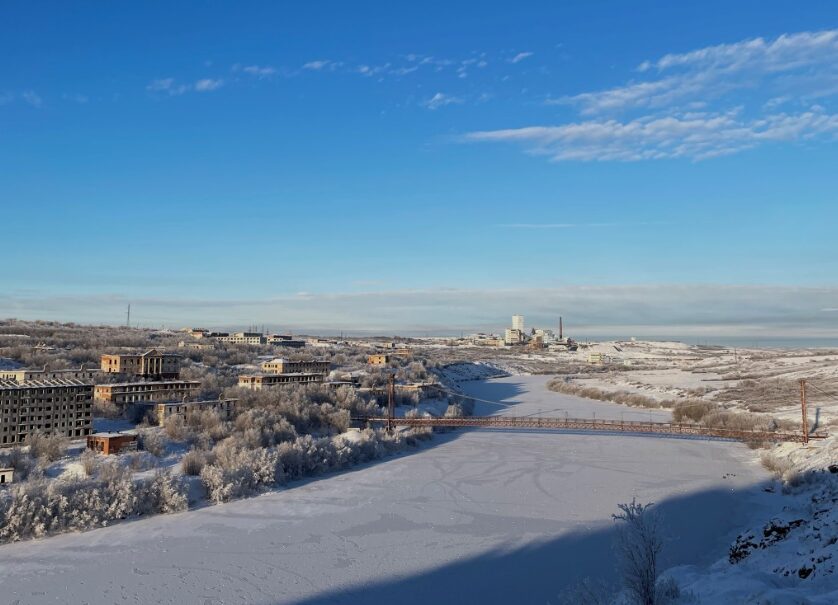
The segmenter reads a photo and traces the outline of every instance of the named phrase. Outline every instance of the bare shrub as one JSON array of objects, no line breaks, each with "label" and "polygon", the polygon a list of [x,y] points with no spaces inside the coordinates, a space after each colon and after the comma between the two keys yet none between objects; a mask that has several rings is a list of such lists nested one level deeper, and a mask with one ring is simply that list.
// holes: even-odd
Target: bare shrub
[{"label": "bare shrub", "polygon": [[29,447],[30,454],[37,459],[43,459],[52,462],[64,456],[69,441],[66,436],[56,434],[48,435],[39,431],[31,432],[27,437],[26,443]]},{"label": "bare shrub", "polygon": [[191,476],[200,476],[201,472],[206,464],[206,457],[202,452],[195,450],[190,450],[182,459],[181,463],[184,474]]},{"label": "bare shrub", "polygon": [[147,429],[138,431],[138,444],[139,448],[159,458],[165,455],[166,449],[163,438],[159,430],[155,429]]},{"label": "bare shrub", "polygon": [[658,558],[663,547],[659,518],[651,509],[652,504],[638,504],[634,498],[631,503],[617,505],[621,512],[613,515],[613,519],[622,522],[618,531],[616,548],[618,559],[618,567],[624,587],[638,605],[657,605],[656,588],[658,573]]},{"label": "bare shrub", "polygon": [[96,473],[99,463],[96,453],[91,450],[84,450],[80,456],[79,461],[86,476],[91,477]]}]

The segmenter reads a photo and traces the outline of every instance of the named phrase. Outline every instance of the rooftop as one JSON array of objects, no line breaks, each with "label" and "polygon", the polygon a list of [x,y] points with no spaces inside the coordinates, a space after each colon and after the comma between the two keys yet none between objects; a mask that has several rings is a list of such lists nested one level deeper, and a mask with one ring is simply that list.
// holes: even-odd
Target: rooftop
[{"label": "rooftop", "polygon": [[8,380],[0,380],[0,389],[10,390],[13,389],[22,389],[45,388],[54,387],[87,386],[93,386],[92,383],[73,378],[68,378],[64,379],[53,379],[31,380],[20,382]]}]

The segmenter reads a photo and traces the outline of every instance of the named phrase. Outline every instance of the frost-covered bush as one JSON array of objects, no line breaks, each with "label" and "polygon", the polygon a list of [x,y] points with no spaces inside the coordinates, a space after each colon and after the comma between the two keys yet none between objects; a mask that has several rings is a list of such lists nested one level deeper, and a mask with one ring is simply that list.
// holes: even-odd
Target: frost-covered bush
[{"label": "frost-covered bush", "polygon": [[276,478],[277,452],[266,449],[251,450],[236,449],[231,445],[222,443],[213,450],[216,458],[215,463],[206,465],[201,471],[200,476],[210,499],[215,502],[225,502],[231,499],[250,495],[262,486],[273,485]]},{"label": "frost-covered bush", "polygon": [[63,457],[69,441],[66,436],[56,434],[48,435],[39,431],[34,431],[27,436],[26,445],[28,445],[31,456],[36,459],[43,459],[51,462]]},{"label": "frost-covered bush", "polygon": [[182,482],[165,473],[159,472],[151,479],[135,481],[128,470],[116,463],[102,464],[97,479],[74,479],[26,481],[13,487],[0,514],[0,542],[16,541],[60,532],[84,530],[109,524],[113,521],[139,515],[173,512],[186,509],[186,489]]},{"label": "frost-covered bush", "polygon": [[164,440],[159,430],[155,429],[146,429],[138,432],[139,449],[143,450],[157,457],[161,457],[165,455],[166,449]]},{"label": "frost-covered bush", "polygon": [[191,476],[199,476],[207,461],[205,454],[203,452],[196,450],[191,450],[181,459],[181,464],[184,474]]},{"label": "frost-covered bush", "polygon": [[652,504],[639,504],[633,499],[631,503],[617,505],[620,511],[612,517],[621,523],[618,530],[616,548],[618,567],[624,588],[637,605],[657,605],[658,559],[663,547],[662,535],[659,519],[655,512],[651,510]]}]

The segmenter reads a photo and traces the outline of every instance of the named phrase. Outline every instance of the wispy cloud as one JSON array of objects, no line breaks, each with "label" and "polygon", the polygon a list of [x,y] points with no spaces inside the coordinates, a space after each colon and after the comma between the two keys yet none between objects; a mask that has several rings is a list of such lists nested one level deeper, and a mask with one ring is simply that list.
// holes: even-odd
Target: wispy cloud
[{"label": "wispy cloud", "polygon": [[146,86],[146,90],[152,93],[163,94],[171,96],[178,96],[190,92],[201,92],[201,93],[214,91],[222,87],[225,82],[221,79],[214,79],[210,78],[200,79],[193,83],[179,83],[173,78],[163,78],[154,80]]},{"label": "wispy cloud", "polygon": [[423,102],[424,106],[431,110],[435,110],[439,108],[453,104],[462,104],[465,99],[439,92],[437,92],[430,98]]},{"label": "wispy cloud", "polygon": [[277,71],[274,67],[270,66],[251,65],[249,66],[245,66],[240,69],[245,73],[259,78],[268,78],[276,75]]},{"label": "wispy cloud", "polygon": [[534,52],[519,52],[514,56],[509,59],[508,58],[508,62],[514,64],[518,63],[534,55]]},{"label": "wispy cloud", "polygon": [[25,90],[21,92],[4,92],[0,93],[0,105],[5,105],[17,102],[22,102],[34,108],[41,108],[43,105],[43,100],[41,96],[32,90]]},{"label": "wispy cloud", "polygon": [[742,119],[734,112],[723,114],[706,113],[675,116],[645,117],[623,122],[615,120],[593,120],[554,126],[541,126],[468,133],[463,137],[464,141],[517,143],[523,145],[530,153],[547,156],[556,161],[571,160],[589,161],[600,160],[632,161],[653,159],[684,158],[698,160],[730,154],[771,142],[788,142],[821,138],[834,138],[838,131],[838,116],[816,108],[810,111],[794,114],[778,113],[754,119]]},{"label": "wispy cloud", "polygon": [[302,69],[307,70],[318,71],[327,70],[332,71],[342,66],[341,62],[332,61],[323,59],[324,60],[316,60],[310,61],[302,65]]},{"label": "wispy cloud", "polygon": [[89,99],[87,96],[79,93],[62,93],[62,99],[72,102],[80,104],[84,104],[88,103]]},{"label": "wispy cloud", "polygon": [[586,92],[549,100],[547,104],[561,104],[576,107],[584,119],[566,123],[472,132],[461,138],[465,141],[518,143],[533,154],[546,156],[556,161],[629,161],[680,158],[700,160],[736,153],[770,143],[832,141],[838,133],[838,115],[819,102],[838,95],[838,30],[788,34],[769,41],[759,38],[703,48],[680,54],[668,54],[656,60],[643,62],[638,68],[639,73],[653,77],[602,91]]},{"label": "wispy cloud", "polygon": [[636,82],[603,91],[587,92],[547,102],[577,105],[584,115],[641,108],[659,108],[700,98],[717,98],[737,89],[766,90],[774,97],[791,92],[797,98],[804,97],[817,98],[825,92],[832,94],[838,84],[838,29],[819,32],[805,32],[783,35],[770,42],[761,38],[708,47],[681,54],[669,54],[655,61],[645,61],[637,69],[642,74],[654,72],[662,77]]},{"label": "wispy cloud", "polygon": [[223,80],[219,79],[202,79],[195,82],[194,87],[195,91],[200,92],[207,92],[216,90],[223,86],[224,84]]}]

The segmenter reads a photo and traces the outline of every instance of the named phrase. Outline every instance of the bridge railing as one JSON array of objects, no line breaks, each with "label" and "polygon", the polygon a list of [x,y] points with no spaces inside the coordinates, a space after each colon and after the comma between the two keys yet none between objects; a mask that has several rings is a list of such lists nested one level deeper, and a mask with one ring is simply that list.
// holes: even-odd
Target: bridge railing
[{"label": "bridge railing", "polygon": [[[386,423],[391,420],[392,425],[414,427],[468,427],[573,430],[604,432],[650,433],[676,435],[693,435],[741,441],[783,441],[800,442],[804,439],[801,433],[777,431],[763,431],[710,427],[694,424],[665,422],[585,419],[581,418],[558,417],[475,416],[455,418],[441,417],[403,418],[371,417],[365,416],[352,418],[356,421],[367,423]],[[821,433],[809,434],[809,439],[822,439],[828,435]]]}]

